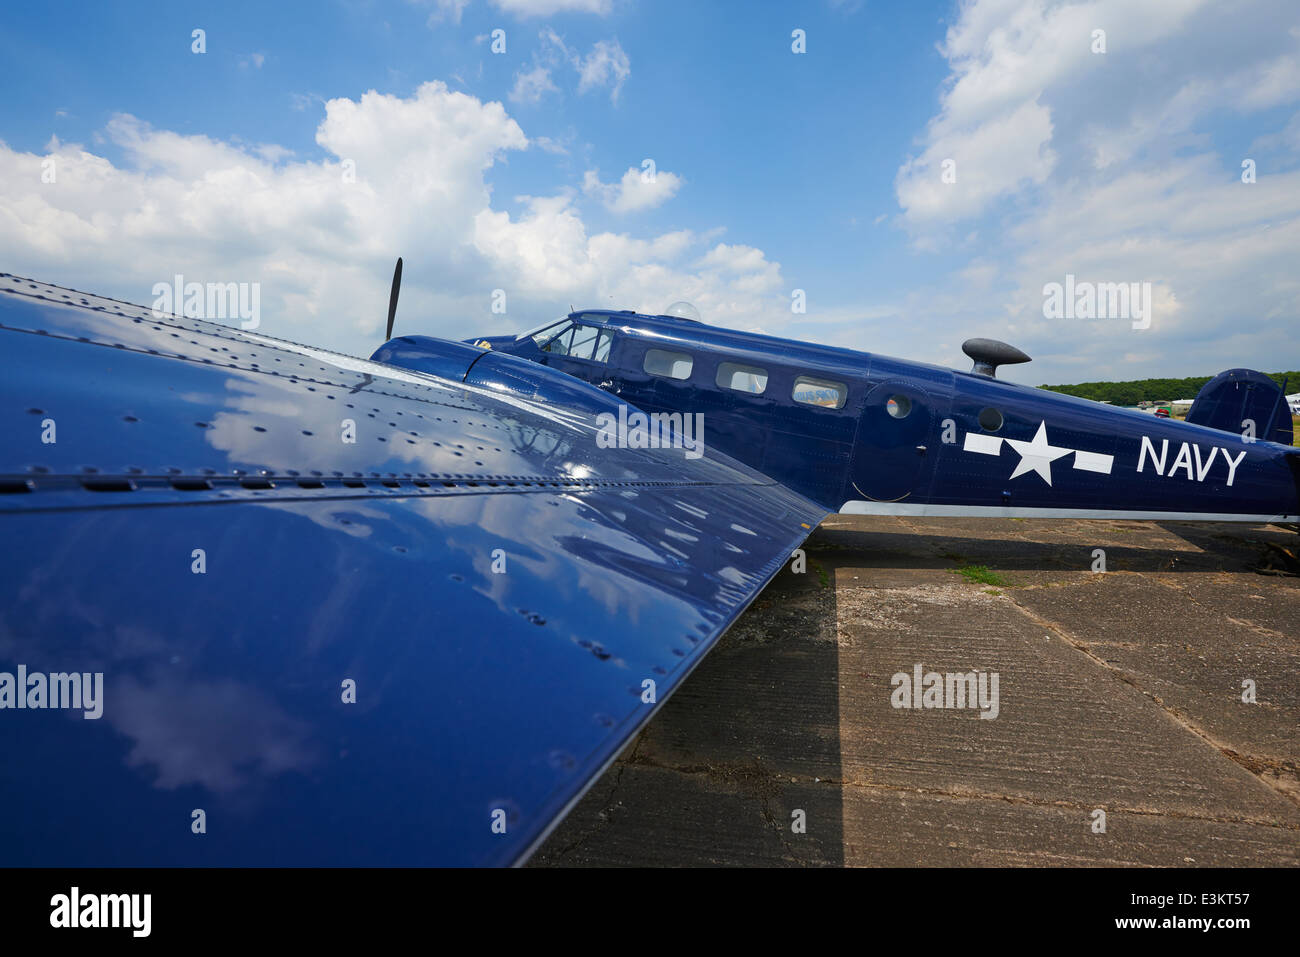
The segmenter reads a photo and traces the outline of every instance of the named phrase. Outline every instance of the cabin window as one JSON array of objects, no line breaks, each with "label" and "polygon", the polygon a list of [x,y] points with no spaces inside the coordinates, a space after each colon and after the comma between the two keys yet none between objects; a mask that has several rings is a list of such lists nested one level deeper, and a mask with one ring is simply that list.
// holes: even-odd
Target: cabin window
[{"label": "cabin window", "polygon": [[609,359],[613,336],[609,331],[601,331],[600,333],[594,357],[595,361],[604,363],[609,361]]},{"label": "cabin window", "polygon": [[724,362],[719,365],[716,377],[716,384],[720,387],[755,394],[762,394],[766,388],[768,377],[767,371],[761,368],[728,362]]},{"label": "cabin window", "polygon": [[693,366],[693,359],[690,354],[656,349],[651,349],[646,352],[643,365],[644,371],[650,374],[680,380],[684,380],[690,377]]},{"label": "cabin window", "polygon": [[999,430],[1003,424],[1003,416],[996,408],[989,407],[982,410],[978,417],[979,426],[986,431],[995,432]]},{"label": "cabin window", "polygon": [[900,394],[896,394],[889,397],[885,406],[886,410],[891,417],[898,419],[906,418],[910,413],[912,405],[911,400],[905,396]]},{"label": "cabin window", "polygon": [[795,402],[835,409],[843,408],[847,398],[847,386],[843,383],[804,376],[798,376],[795,381],[792,396]]}]

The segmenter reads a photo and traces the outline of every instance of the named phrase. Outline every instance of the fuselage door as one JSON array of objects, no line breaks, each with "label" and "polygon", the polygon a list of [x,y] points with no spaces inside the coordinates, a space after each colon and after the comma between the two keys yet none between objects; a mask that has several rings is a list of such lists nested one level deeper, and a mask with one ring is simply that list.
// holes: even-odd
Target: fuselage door
[{"label": "fuselage door", "polygon": [[869,391],[859,420],[850,477],[853,483],[848,493],[855,497],[859,494],[877,502],[903,501],[914,492],[937,449],[928,447],[934,444],[935,401],[932,395],[909,380],[891,379],[882,382]]}]

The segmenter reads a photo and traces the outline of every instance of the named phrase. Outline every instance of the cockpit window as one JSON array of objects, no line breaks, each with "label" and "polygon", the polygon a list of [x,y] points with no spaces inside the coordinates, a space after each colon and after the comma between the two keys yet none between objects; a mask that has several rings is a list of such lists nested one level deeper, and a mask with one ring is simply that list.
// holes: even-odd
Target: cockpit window
[{"label": "cockpit window", "polygon": [[520,333],[515,337],[516,341],[521,341],[526,338],[532,338],[536,341],[545,340],[558,331],[561,326],[569,321],[568,316],[551,320]]},{"label": "cockpit window", "polygon": [[551,354],[606,363],[609,359],[613,336],[611,332],[600,327],[576,323],[568,322],[558,327],[550,327],[534,337],[540,350]]},{"label": "cockpit window", "polygon": [[534,340],[541,351],[559,355],[569,355],[574,325],[566,320],[564,324],[550,328],[534,336]]},{"label": "cockpit window", "polygon": [[598,334],[600,331],[597,327],[585,325],[576,325],[569,353],[571,357],[586,359],[592,359],[596,346]]},{"label": "cockpit window", "polygon": [[842,383],[803,376],[798,376],[795,381],[792,396],[796,402],[834,409],[843,408],[847,397],[847,386]]}]

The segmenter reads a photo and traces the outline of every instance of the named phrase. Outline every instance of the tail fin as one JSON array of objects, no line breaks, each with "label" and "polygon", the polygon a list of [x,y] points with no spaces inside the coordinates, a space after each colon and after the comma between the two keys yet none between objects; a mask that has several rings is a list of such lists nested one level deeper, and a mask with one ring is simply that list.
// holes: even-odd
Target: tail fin
[{"label": "tail fin", "polygon": [[1232,369],[1215,376],[1200,390],[1186,418],[1188,422],[1238,434],[1247,434],[1253,428],[1253,434],[1257,439],[1289,445],[1293,442],[1291,413],[1283,391],[1272,378],[1262,373],[1246,369]]}]

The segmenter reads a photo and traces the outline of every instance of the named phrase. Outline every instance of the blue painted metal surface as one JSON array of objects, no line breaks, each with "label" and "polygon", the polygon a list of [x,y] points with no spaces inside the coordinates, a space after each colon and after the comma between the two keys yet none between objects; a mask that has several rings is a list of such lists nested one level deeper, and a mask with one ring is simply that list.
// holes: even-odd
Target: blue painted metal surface
[{"label": "blue painted metal surface", "polygon": [[[1297,521],[1300,517],[1300,459],[1293,447],[1264,439],[1284,434],[1276,428],[1253,441],[1234,431],[1156,417],[975,374],[873,354],[714,327],[673,317],[595,310],[570,314],[570,320],[610,331],[614,335],[607,362],[544,351],[529,337],[489,337],[490,348],[554,368],[604,389],[649,412],[704,413],[708,443],[832,510],[886,514],[1011,515]],[[842,383],[847,397],[841,409],[795,403],[791,392],[800,375]],[[767,371],[766,388],[759,394],[721,387],[717,380],[721,363],[741,363]],[[694,358],[689,376],[679,380],[645,372],[645,355],[649,349],[679,351]],[[1260,396],[1286,409],[1277,387],[1253,372]],[[1240,419],[1241,408],[1234,406],[1221,419]]]},{"label": "blue painted metal surface", "polygon": [[1253,423],[1258,437],[1284,445],[1291,445],[1294,440],[1291,411],[1285,396],[1285,386],[1279,387],[1267,375],[1248,369],[1230,369],[1217,375],[1201,389],[1186,416],[1187,421],[1219,429],[1238,431],[1248,422]]},{"label": "blue painted metal surface", "polygon": [[[642,699],[650,680],[661,704],[826,512],[760,473],[712,452],[692,461],[679,449],[599,449],[593,414],[620,404],[603,392],[510,356],[479,357],[447,343],[437,378],[284,343],[197,320],[157,317],[140,308],[0,274],[0,536],[0,671],[103,673],[102,717],[87,721],[79,711],[0,708],[0,865],[283,865],[504,864],[521,861],[656,708]],[[205,811],[207,834],[191,833],[193,810]],[[343,702],[344,682],[355,681],[356,703]],[[479,385],[456,381],[481,364]]]}]

